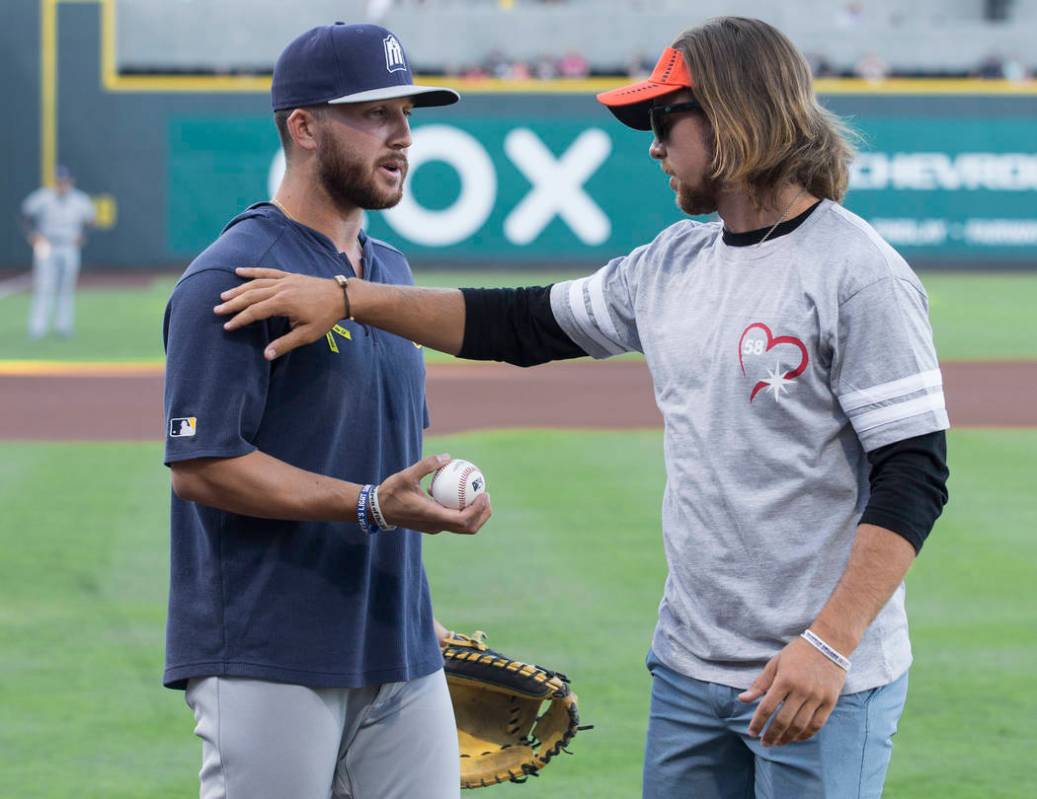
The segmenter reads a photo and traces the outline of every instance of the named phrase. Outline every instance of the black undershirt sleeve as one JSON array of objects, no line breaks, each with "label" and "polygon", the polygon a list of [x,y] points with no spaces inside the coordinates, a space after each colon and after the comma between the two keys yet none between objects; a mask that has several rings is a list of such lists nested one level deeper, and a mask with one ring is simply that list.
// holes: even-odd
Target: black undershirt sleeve
[{"label": "black undershirt sleeve", "polygon": [[559,326],[551,309],[550,298],[551,285],[519,288],[491,289],[461,288],[465,300],[466,320],[462,346],[458,356],[466,359],[503,361],[519,366],[531,366],[554,360],[570,359],[587,355]]},{"label": "black undershirt sleeve", "polygon": [[948,499],[946,483],[949,475],[947,464],[946,436],[943,430],[893,443],[870,452],[867,457],[871,466],[869,477],[871,495],[860,522],[880,526],[899,534],[911,543],[917,555]]}]

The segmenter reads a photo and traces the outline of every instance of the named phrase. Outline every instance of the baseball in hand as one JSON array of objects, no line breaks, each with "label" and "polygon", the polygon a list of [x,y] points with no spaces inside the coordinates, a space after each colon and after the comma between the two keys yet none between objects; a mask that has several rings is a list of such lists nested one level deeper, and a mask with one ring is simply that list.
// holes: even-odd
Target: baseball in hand
[{"label": "baseball in hand", "polygon": [[477,496],[485,492],[485,479],[481,471],[473,464],[464,460],[456,459],[434,471],[428,491],[434,500],[445,507],[462,510],[472,503]]}]

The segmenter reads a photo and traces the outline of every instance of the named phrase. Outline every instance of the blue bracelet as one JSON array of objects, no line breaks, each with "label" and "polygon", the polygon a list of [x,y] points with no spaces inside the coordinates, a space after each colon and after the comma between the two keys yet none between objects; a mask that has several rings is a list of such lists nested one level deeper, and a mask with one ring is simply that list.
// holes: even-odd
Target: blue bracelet
[{"label": "blue bracelet", "polygon": [[371,484],[367,484],[362,487],[358,497],[357,510],[357,520],[360,527],[364,533],[369,535],[379,532],[380,528],[373,522],[370,515],[371,503],[371,497],[374,490],[375,486]]}]

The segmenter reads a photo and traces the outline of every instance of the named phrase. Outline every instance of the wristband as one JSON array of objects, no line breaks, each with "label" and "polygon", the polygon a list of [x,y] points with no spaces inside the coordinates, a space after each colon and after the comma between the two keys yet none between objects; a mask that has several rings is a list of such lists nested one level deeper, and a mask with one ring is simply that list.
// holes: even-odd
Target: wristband
[{"label": "wristband", "polygon": [[375,486],[370,497],[370,506],[371,514],[378,528],[383,531],[389,531],[397,529],[397,526],[388,524],[381,511],[378,493],[380,486]]},{"label": "wristband", "polygon": [[339,274],[334,275],[334,279],[342,290],[344,301],[344,314],[343,318],[352,320],[350,303],[348,293],[348,285],[349,279],[343,275]]},{"label": "wristband", "polygon": [[358,496],[357,511],[357,520],[360,527],[364,533],[369,535],[379,532],[379,527],[372,521],[370,513],[371,503],[371,496],[375,488],[371,483],[362,487]]},{"label": "wristband", "polygon": [[830,646],[822,639],[809,629],[801,633],[801,637],[809,643],[827,658],[845,671],[849,671],[851,664],[850,660]]}]

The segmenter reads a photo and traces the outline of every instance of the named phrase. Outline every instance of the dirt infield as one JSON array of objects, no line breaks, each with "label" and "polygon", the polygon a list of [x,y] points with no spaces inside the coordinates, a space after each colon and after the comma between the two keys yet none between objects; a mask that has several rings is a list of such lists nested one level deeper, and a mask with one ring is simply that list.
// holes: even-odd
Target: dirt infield
[{"label": "dirt infield", "polygon": [[[605,429],[660,427],[646,365],[632,362],[602,363],[577,362],[547,365],[528,370],[498,364],[430,365],[428,369],[428,394],[433,424],[430,433],[446,433],[478,429],[531,427]],[[161,372],[155,367],[94,365],[44,373],[0,376],[0,440],[161,440],[163,433]],[[947,401],[952,424],[957,427],[1037,427],[1037,361],[1009,362],[951,362],[943,365]]]}]

